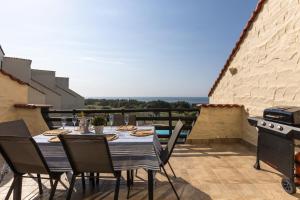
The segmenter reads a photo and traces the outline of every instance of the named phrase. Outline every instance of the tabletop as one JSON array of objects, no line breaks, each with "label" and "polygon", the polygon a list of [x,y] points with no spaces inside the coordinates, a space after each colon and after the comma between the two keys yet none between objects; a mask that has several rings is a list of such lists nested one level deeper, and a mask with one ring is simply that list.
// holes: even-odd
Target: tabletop
[{"label": "tabletop", "polygon": [[[116,170],[130,170],[134,169],[143,168],[156,171],[160,169],[159,165],[160,163],[159,159],[157,155],[157,150],[161,148],[157,135],[156,135],[154,126],[139,126],[137,130],[146,130],[153,129],[154,134],[149,136],[141,137],[132,136],[129,131],[117,131],[117,127],[104,127],[104,134],[116,133],[119,136],[118,139],[108,142],[112,157],[114,168]],[[70,170],[71,168],[61,143],[52,143],[48,141],[52,136],[45,136],[41,134],[34,137],[34,139],[40,147],[41,151],[45,158],[51,170]],[[64,127],[72,132],[68,134],[83,134],[73,128],[75,127]],[[92,130],[89,134],[95,134]]]}]

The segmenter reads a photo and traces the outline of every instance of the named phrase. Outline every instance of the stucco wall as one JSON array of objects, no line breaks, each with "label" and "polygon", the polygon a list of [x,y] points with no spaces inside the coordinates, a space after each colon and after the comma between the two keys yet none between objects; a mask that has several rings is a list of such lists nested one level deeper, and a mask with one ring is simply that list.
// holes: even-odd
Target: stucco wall
[{"label": "stucco wall", "polygon": [[22,85],[17,82],[12,80],[7,76],[0,73],[0,122],[13,120],[17,117],[16,110],[14,107],[14,104],[19,103],[27,103],[28,98],[27,100],[28,86],[26,85]]},{"label": "stucco wall", "polygon": [[16,108],[17,119],[23,119],[25,122],[32,136],[34,136],[40,134],[49,129],[41,114],[41,112],[40,108],[29,109],[27,108]]},{"label": "stucco wall", "polygon": [[55,89],[61,96],[61,109],[74,109],[76,102],[76,97],[70,93],[61,88],[57,87]]},{"label": "stucco wall", "polygon": [[24,82],[29,83],[29,82],[31,78],[31,62],[33,61],[26,59],[15,58],[9,57],[4,57],[3,60],[3,64],[2,69],[15,77],[23,81]]},{"label": "stucco wall", "polygon": [[35,89],[31,87],[29,87],[28,96],[28,103],[33,104],[46,104],[46,95]]},{"label": "stucco wall", "polygon": [[55,87],[56,82],[55,81],[55,71],[51,71],[43,70],[32,69],[31,71],[31,75],[32,79],[52,89],[56,88]]},{"label": "stucco wall", "polygon": [[46,87],[35,81],[31,80],[30,84],[36,88],[40,90],[45,93],[46,97],[46,101],[45,99],[46,104],[52,105],[53,107],[53,109],[61,109],[62,102],[61,99],[61,95],[58,93],[53,90],[55,89],[51,89],[47,87]]},{"label": "stucco wall", "polygon": [[39,108],[33,109],[27,109],[17,108],[13,105],[18,104],[28,104],[28,98],[29,86],[20,84],[17,82],[11,79],[7,76],[0,73],[0,122],[10,121],[19,119],[23,119],[26,123],[32,135],[35,135],[49,129],[43,119]]},{"label": "stucco wall", "polygon": [[190,143],[197,143],[197,140],[215,139],[242,138],[242,111],[242,107],[225,107],[217,106],[215,107],[211,106],[206,107],[202,107],[199,115],[187,140]]},{"label": "stucco wall", "polygon": [[[300,106],[300,11],[300,1],[296,0],[268,0],[265,4],[240,47],[229,67],[237,69],[237,73],[232,75],[228,69],[222,78],[210,98],[210,103],[241,104],[245,106],[246,115],[262,115],[263,108],[279,105],[289,105]],[[245,129],[245,140],[252,142],[256,139],[246,137],[254,134],[252,129],[247,128],[247,123],[244,119]]]}]

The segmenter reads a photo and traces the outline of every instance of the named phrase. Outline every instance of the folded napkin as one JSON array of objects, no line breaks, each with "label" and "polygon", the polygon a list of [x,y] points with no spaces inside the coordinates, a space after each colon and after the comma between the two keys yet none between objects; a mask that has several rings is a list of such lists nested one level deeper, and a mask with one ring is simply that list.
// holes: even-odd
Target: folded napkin
[{"label": "folded napkin", "polygon": [[141,137],[152,135],[154,134],[154,131],[151,129],[147,129],[149,130],[136,130],[131,133],[132,136]]},{"label": "folded napkin", "polygon": [[129,125],[125,126],[121,126],[116,130],[119,131],[132,131],[138,129],[134,126],[132,125]]},{"label": "folded napkin", "polygon": [[53,130],[49,130],[44,132],[43,135],[46,136],[56,136],[60,134],[66,134],[72,132],[70,130],[62,129],[55,129]]},{"label": "folded napkin", "polygon": [[52,137],[47,140],[51,143],[56,143],[60,142],[60,139],[56,136],[54,137]]},{"label": "folded napkin", "polygon": [[118,135],[116,134],[105,134],[104,136],[106,137],[107,141],[112,141],[118,139]]}]

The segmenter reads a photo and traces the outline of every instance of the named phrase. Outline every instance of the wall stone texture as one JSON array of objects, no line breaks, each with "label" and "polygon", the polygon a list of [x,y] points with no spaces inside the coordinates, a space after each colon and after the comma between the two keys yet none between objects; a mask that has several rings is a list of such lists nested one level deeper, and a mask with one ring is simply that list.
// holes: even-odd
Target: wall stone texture
[{"label": "wall stone texture", "polygon": [[219,104],[242,104],[245,108],[245,112],[243,124],[245,140],[255,144],[255,138],[252,138],[255,129],[249,128],[245,116],[262,115],[263,110],[268,107],[277,106],[300,106],[300,0],[268,0],[264,5],[261,11],[249,30],[245,39],[230,64],[229,68],[236,68],[237,74],[232,73],[228,69],[221,79],[209,99],[210,103]]},{"label": "wall stone texture", "polygon": [[195,143],[200,142],[200,140],[223,139],[242,138],[242,131],[243,127],[242,118],[243,107],[202,107],[199,115],[188,137],[187,142],[190,143]]}]

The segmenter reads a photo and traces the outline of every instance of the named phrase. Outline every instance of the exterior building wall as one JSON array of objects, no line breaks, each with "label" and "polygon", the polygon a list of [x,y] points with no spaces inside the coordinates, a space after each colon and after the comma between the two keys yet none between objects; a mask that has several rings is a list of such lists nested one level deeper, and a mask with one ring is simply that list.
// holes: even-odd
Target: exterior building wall
[{"label": "exterior building wall", "polygon": [[16,113],[18,117],[16,118],[21,119],[23,119],[25,122],[32,136],[38,135],[48,130],[50,130],[49,129],[41,114],[41,109],[39,108],[30,109],[26,108],[16,108]]},{"label": "exterior building wall", "polygon": [[25,84],[21,84],[13,80],[9,77],[1,73],[0,74],[0,113],[0,123],[3,122],[16,120],[20,119],[24,120],[29,129],[31,134],[34,135],[39,134],[48,129],[47,125],[43,119],[39,108],[34,109],[36,110],[30,109],[31,110],[16,108],[15,104],[28,104],[28,94],[30,86]]},{"label": "exterior building wall", "polygon": [[32,69],[31,72],[31,78],[36,81],[52,89],[55,89],[56,82],[55,79],[55,71],[51,71],[43,70]]},{"label": "exterior building wall", "polygon": [[228,69],[222,77],[209,99],[210,103],[217,104],[241,104],[245,106],[245,111],[243,124],[244,128],[243,138],[248,142],[255,143],[256,139],[253,135],[257,135],[254,129],[249,127],[245,116],[262,115],[263,108],[280,105],[296,106],[300,106],[300,37],[300,2],[297,0],[267,0],[261,11],[248,32],[245,39],[230,64]]},{"label": "exterior building wall", "polygon": [[55,78],[56,84],[57,85],[65,89],[68,89],[69,87],[69,78],[65,77],[57,77]]},{"label": "exterior building wall", "polygon": [[31,104],[46,104],[46,95],[43,93],[39,91],[32,87],[29,87],[28,96],[28,103]]},{"label": "exterior building wall", "polygon": [[83,97],[77,93],[70,89],[67,89],[68,92],[72,94],[75,98],[74,105],[73,104],[74,108],[75,109],[83,109],[84,107],[85,100],[84,97]]},{"label": "exterior building wall", "polygon": [[214,139],[238,139],[242,138],[243,125],[242,124],[242,117],[243,107],[233,107],[209,106],[207,107],[201,107],[201,112],[196,121],[187,139],[187,142],[192,143],[196,143],[200,141]]},{"label": "exterior building wall", "polygon": [[[70,89],[69,88],[69,78],[63,77],[56,77],[56,83],[57,87],[63,89],[63,91],[61,92],[57,91],[63,95],[64,94],[68,96],[72,95],[72,99],[73,100],[69,101],[73,103],[65,104],[64,104],[63,108],[68,109],[70,109],[72,105],[72,109],[80,109],[84,108],[84,97],[83,97],[77,93]],[[65,98],[67,98],[66,96]]]},{"label": "exterior building wall", "polygon": [[76,97],[73,95],[69,93],[63,89],[62,89],[58,87],[57,86],[55,90],[61,95],[61,109],[74,109],[74,107],[76,103]]},{"label": "exterior building wall", "polygon": [[45,103],[53,106],[53,109],[61,109],[62,104],[61,95],[52,89],[49,88],[35,81],[31,80],[30,85],[31,85],[39,90],[41,90],[44,94],[45,92]]},{"label": "exterior building wall", "polygon": [[14,108],[14,104],[19,103],[27,103],[28,97],[27,98],[28,90],[28,86],[26,85],[21,85],[17,82],[12,80],[7,76],[0,73],[0,103],[0,122],[13,120],[17,118],[16,109]]},{"label": "exterior building wall", "polygon": [[4,57],[3,60],[2,69],[6,72],[10,74],[15,77],[24,82],[29,83],[31,78],[31,60],[16,58],[8,57]]},{"label": "exterior building wall", "polygon": [[2,49],[0,45],[0,68],[2,69],[3,62],[4,52],[3,53]]}]

